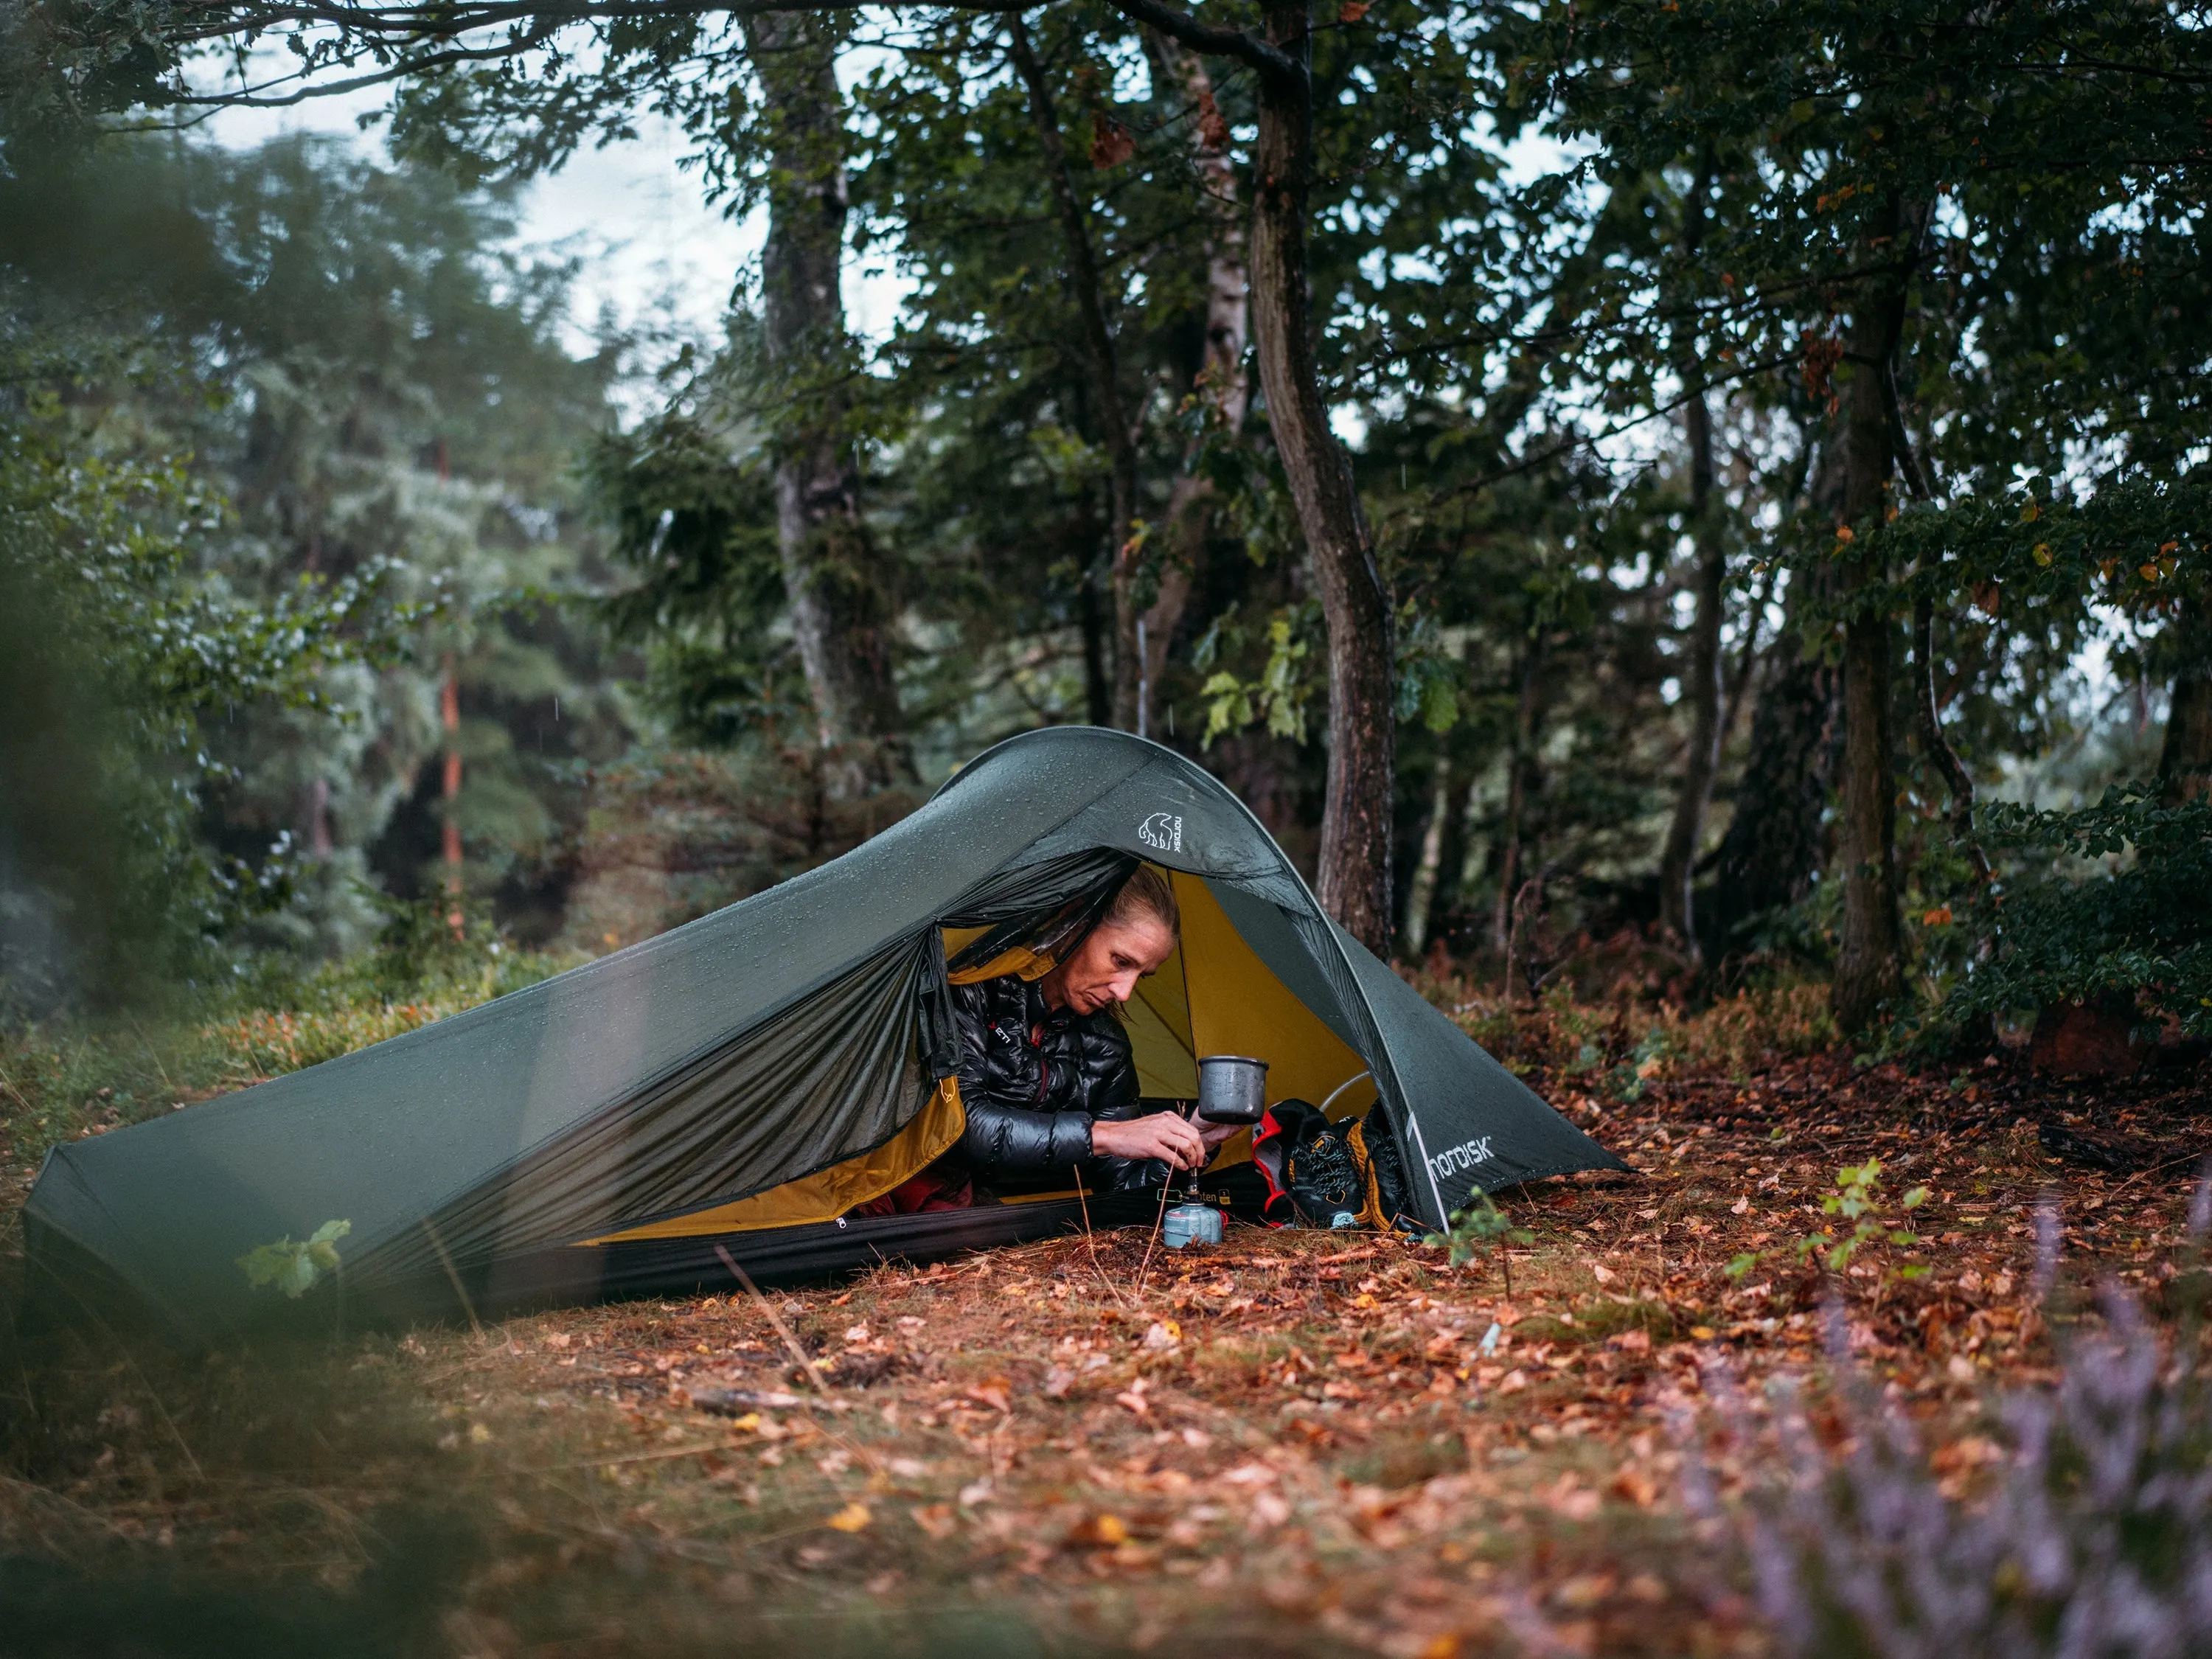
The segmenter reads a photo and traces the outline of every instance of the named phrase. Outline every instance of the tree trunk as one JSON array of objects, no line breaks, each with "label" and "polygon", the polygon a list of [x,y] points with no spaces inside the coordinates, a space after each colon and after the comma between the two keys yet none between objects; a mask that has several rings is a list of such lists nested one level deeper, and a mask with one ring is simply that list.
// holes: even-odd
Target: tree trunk
[{"label": "tree trunk", "polygon": [[[1842,926],[1833,990],[1835,1014],[1846,1031],[1868,1026],[1901,988],[1903,944],[1893,848],[1896,790],[1892,721],[1893,621],[1885,608],[1854,606],[1845,623],[1843,658],[1844,738],[1838,844],[1844,891]],[[1894,454],[1887,388],[1901,331],[1917,221],[1891,199],[1866,250],[1871,258],[1891,262],[1890,272],[1866,282],[1856,303],[1845,351],[1850,374],[1843,386],[1843,493],[1838,513],[1839,556],[1847,599],[1878,589],[1887,579],[1883,560],[1844,540],[1851,526],[1877,527],[1882,520]]]},{"label": "tree trunk", "polygon": [[1510,951],[1513,926],[1513,910],[1520,874],[1523,820],[1534,769],[1546,644],[1540,634],[1531,639],[1522,666],[1509,764],[1508,786],[1501,827],[1498,884],[1495,897],[1492,933],[1495,947],[1506,957],[1505,984],[1510,997],[1511,975]]},{"label": "tree trunk", "polygon": [[[1687,397],[1684,415],[1689,468],[1689,518],[1696,559],[1696,608],[1691,632],[1689,667],[1682,686],[1690,705],[1692,726],[1675,809],[1662,855],[1660,885],[1662,928],[1681,943],[1693,965],[1700,957],[1693,912],[1692,877],[1717,771],[1723,734],[1723,672],[1720,646],[1724,614],[1727,558],[1715,498],[1711,413],[1702,366],[1695,360],[1693,333],[1674,353]],[[1686,259],[1696,261],[1705,222],[1705,198],[1712,178],[1711,155],[1702,158],[1684,204],[1681,241]]]},{"label": "tree trunk", "polygon": [[1409,885],[1401,932],[1409,957],[1419,957],[1427,938],[1429,920],[1439,884],[1455,795],[1455,782],[1449,750],[1440,748],[1434,767],[1431,807],[1425,824],[1419,857]]},{"label": "tree trunk", "polygon": [[[1212,434],[1232,441],[1242,432],[1249,401],[1243,357],[1248,345],[1249,279],[1244,228],[1237,209],[1237,177],[1229,151],[1230,134],[1202,59],[1153,28],[1144,34],[1158,89],[1179,88],[1190,100],[1187,114],[1189,151],[1206,222],[1207,295],[1204,352],[1192,392],[1204,409]],[[1205,440],[1193,443],[1182,473],[1175,481],[1164,517],[1164,554],[1158,562],[1157,592],[1142,615],[1145,635],[1138,717],[1139,729],[1158,734],[1157,701],[1172,641],[1186,611],[1211,526],[1211,483],[1195,470]]]},{"label": "tree trunk", "polygon": [[464,933],[464,846],[458,818],[458,803],[463,782],[463,758],[459,750],[459,712],[458,676],[455,655],[450,652],[445,656],[441,691],[441,723],[446,745],[442,766],[441,852],[445,872],[443,883],[448,906],[447,924],[457,939]]},{"label": "tree trunk", "polygon": [[1126,729],[1137,729],[1139,667],[1135,637],[1137,613],[1133,593],[1133,537],[1139,476],[1134,434],[1121,399],[1117,344],[1101,288],[1086,206],[1076,191],[1048,77],[1018,12],[1008,20],[1010,58],[1024,82],[1063,238],[1068,274],[1091,367],[1097,417],[1109,459],[1109,526],[1106,563],[1113,603],[1111,671],[1113,724]]},{"label": "tree trunk", "polygon": [[1254,158],[1255,195],[1250,244],[1251,319],[1270,425],[1309,553],[1328,630],[1328,749],[1318,896],[1324,907],[1368,949],[1386,957],[1390,946],[1391,856],[1395,750],[1392,611],[1354,491],[1346,459],[1328,426],[1318,378],[1308,283],[1306,222],[1312,138],[1310,21],[1306,5],[1271,0],[1264,6],[1268,40],[1291,60],[1295,71],[1259,75],[1259,137]]},{"label": "tree trunk", "polygon": [[2174,678],[2159,769],[2164,803],[2173,806],[2212,793],[2212,626],[2208,626],[2204,601],[2201,594],[2186,601],[2178,624],[2185,659]]},{"label": "tree trunk", "polygon": [[1802,901],[1822,863],[1825,815],[1833,763],[1838,678],[1817,650],[1807,650],[1802,628],[1832,584],[1832,569],[1823,567],[1795,571],[1785,597],[1787,616],[1770,656],[1769,678],[1754,706],[1749,745],[1728,830],[1721,843],[1706,933],[1722,949],[1750,919]]},{"label": "tree trunk", "polygon": [[1681,783],[1662,858],[1661,878],[1662,927],[1683,944],[1693,964],[1700,957],[1693,915],[1692,875],[1717,773],[1722,740],[1723,684],[1721,635],[1724,611],[1727,561],[1714,495],[1711,413],[1702,390],[1686,406],[1685,422],[1690,455],[1690,515],[1697,559],[1695,586],[1697,606],[1691,633],[1689,668],[1684,678],[1684,691],[1691,708],[1691,726]]},{"label": "tree trunk", "polygon": [[890,650],[891,603],[859,510],[859,483],[844,378],[851,372],[839,278],[848,205],[842,99],[835,76],[836,33],[820,15],[792,12],[753,14],[744,21],[752,63],[762,85],[770,161],[768,232],[763,255],[763,308],[768,364],[778,384],[775,440],[779,547],[793,630],[814,712],[817,745],[841,753],[831,785],[840,793],[860,793],[906,772]]}]

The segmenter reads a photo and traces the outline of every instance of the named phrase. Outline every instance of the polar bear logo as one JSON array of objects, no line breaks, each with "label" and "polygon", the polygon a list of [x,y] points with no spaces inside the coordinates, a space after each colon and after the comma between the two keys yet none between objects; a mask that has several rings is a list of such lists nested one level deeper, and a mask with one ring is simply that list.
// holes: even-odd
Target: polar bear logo
[{"label": "polar bear logo", "polygon": [[1158,811],[1146,817],[1138,827],[1136,833],[1140,842],[1157,850],[1181,853],[1183,820],[1182,817]]}]

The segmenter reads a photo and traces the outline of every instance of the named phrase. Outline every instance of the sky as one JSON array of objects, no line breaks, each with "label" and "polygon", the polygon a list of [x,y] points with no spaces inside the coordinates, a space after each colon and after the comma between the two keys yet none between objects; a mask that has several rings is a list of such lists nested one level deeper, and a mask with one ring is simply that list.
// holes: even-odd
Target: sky
[{"label": "sky", "polygon": [[[620,326],[656,325],[686,337],[715,337],[738,276],[755,267],[765,234],[764,213],[733,222],[706,201],[696,171],[683,167],[684,135],[665,120],[641,118],[639,138],[577,155],[557,173],[534,182],[524,193],[517,240],[522,247],[580,261],[572,313],[575,350],[592,349],[598,319],[607,314]],[[343,138],[382,160],[381,137],[360,126],[361,118],[382,106],[378,91],[307,101],[287,109],[222,109],[203,129],[216,143],[246,149],[280,135],[307,131]],[[901,285],[884,273],[848,267],[845,285],[848,325],[866,339],[886,338],[896,319]]]}]

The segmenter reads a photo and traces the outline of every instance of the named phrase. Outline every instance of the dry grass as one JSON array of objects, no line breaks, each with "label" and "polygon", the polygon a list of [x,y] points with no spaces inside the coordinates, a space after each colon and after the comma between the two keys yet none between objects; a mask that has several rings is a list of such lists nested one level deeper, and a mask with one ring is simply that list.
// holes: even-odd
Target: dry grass
[{"label": "dry grass", "polygon": [[[2055,1162],[2037,1140],[2040,1121],[2136,1153],[2181,1158],[2197,1149],[2191,1080],[2150,1077],[2095,1091],[1994,1066],[1952,1080],[1853,1070],[1838,1057],[1776,1058],[1818,1028],[1788,997],[1672,1023],[1677,1045],[1622,1069],[1646,1034],[1611,1011],[1548,1010],[1520,1052],[1548,1096],[1637,1164],[1634,1176],[1554,1182],[1505,1198],[1536,1242],[1515,1255],[1511,1301],[1489,1266],[1448,1271],[1441,1251],[1381,1239],[1237,1230],[1218,1249],[1156,1257],[1141,1283],[1142,1235],[1064,1239],[921,1268],[891,1265],[843,1285],[769,1294],[823,1369],[830,1401],[817,1402],[763,1309],[744,1293],[580,1310],[291,1354],[161,1355],[98,1334],[32,1346],[9,1401],[0,1513],[21,1595],[80,1633],[134,1616],[167,1652],[210,1618],[295,1645],[466,1653],[1164,1653],[1196,1643],[1237,1654],[1753,1654],[1764,1649],[1730,1561],[1681,1516],[1674,1425],[1701,1402],[1700,1356],[1725,1350],[1742,1376],[1820,1368],[1821,1270],[1799,1255],[1841,1165],[1881,1158],[1884,1195],[1924,1184],[1916,1246],[1869,1246],[1832,1279],[1856,1351],[1965,1472],[1988,1443],[1988,1385],[2046,1373],[2051,1338],[2028,1291],[2029,1207],[2055,1189],[2069,1215],[2069,1283],[2114,1273],[2156,1302],[2173,1272],[2189,1168],[2115,1175]],[[696,1407],[714,1389],[806,1397],[733,1418]],[[1718,1453],[1726,1480],[1756,1473],[1741,1446]]]}]

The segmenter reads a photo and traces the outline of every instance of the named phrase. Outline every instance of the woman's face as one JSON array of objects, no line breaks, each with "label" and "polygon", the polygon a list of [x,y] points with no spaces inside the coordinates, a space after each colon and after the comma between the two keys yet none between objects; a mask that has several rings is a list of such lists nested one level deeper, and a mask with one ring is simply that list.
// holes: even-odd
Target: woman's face
[{"label": "woman's face", "polygon": [[1048,1006],[1088,1015],[1128,1000],[1139,979],[1155,971],[1174,950],[1176,941],[1164,924],[1148,915],[1133,921],[1102,923],[1087,936],[1073,954],[1044,977],[1039,988]]}]

